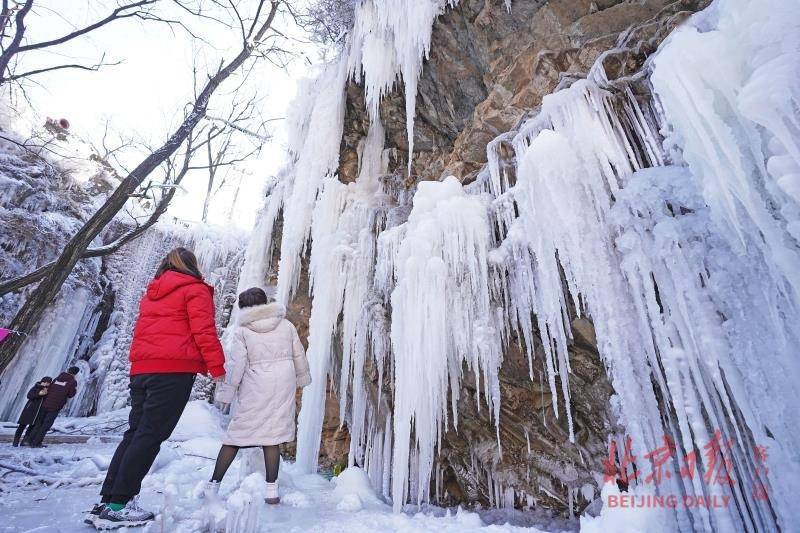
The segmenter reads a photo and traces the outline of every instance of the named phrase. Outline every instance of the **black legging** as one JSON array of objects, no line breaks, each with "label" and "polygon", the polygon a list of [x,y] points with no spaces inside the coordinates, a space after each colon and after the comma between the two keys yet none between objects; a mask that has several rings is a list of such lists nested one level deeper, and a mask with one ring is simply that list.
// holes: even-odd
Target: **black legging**
[{"label": "black legging", "polygon": [[[217,458],[213,475],[211,481],[220,483],[236,456],[241,447],[229,445],[222,445]],[[266,481],[271,484],[277,480],[279,467],[280,455],[279,445],[262,446],[264,456],[266,471]]]}]

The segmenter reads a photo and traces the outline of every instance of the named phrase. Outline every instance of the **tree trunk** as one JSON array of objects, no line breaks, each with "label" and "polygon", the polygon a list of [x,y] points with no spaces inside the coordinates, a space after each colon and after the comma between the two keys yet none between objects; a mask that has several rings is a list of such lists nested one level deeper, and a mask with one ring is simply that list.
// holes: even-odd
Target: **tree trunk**
[{"label": "tree trunk", "polygon": [[[12,321],[11,328],[28,334],[32,333],[34,328],[50,303],[58,294],[64,282],[91,243],[124,206],[128,200],[145,178],[172,155],[188,137],[198,123],[205,115],[210,98],[220,84],[242,65],[253,51],[252,45],[247,44],[233,60],[209,79],[194,104],[191,112],[166,143],[142,161],[123,181],[101,207],[70,240],[50,271],[32,292]],[[13,335],[0,345],[0,374],[4,371],[28,337],[20,335]]]},{"label": "tree trunk", "polygon": [[15,34],[12,40],[0,55],[0,84],[6,80],[6,72],[12,59],[17,52],[22,42],[26,29],[24,23],[24,19],[33,7],[33,0],[27,0],[15,16]]},{"label": "tree trunk", "polygon": [[[110,255],[126,244],[137,238],[156,223],[167,210],[175,192],[175,188],[171,188],[164,195],[156,208],[147,221],[114,241],[100,247],[85,250],[80,259],[86,259]],[[55,260],[42,266],[31,272],[0,284],[0,297],[23,288],[39,281],[49,274],[55,264]],[[176,186],[180,183],[187,170],[185,167],[172,184]],[[191,156],[187,155],[187,160]]]}]

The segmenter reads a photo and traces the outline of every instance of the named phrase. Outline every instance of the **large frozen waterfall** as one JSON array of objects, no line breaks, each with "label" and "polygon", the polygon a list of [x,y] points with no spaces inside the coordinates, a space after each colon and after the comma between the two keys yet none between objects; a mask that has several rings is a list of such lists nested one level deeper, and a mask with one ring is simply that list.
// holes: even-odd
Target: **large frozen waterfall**
[{"label": "large frozen waterfall", "polygon": [[[652,97],[644,103],[623,86],[609,83],[599,63],[587,78],[546,97],[537,114],[487,146],[489,163],[476,182],[465,188],[453,177],[408,188],[398,184],[405,176],[387,177],[378,103],[399,76],[405,85],[409,133],[413,131],[414,97],[433,22],[449,1],[369,0],[358,5],[354,31],[338,59],[323,67],[295,106],[290,165],[268,199],[255,252],[245,267],[265,273],[274,226],[283,211],[278,298],[289,302],[301,276],[302,258],[310,245],[309,283],[314,298],[308,345],[315,383],[303,392],[297,460],[308,471],[316,467],[328,374],[338,386],[341,406],[351,434],[350,462],[365,466],[375,486],[401,508],[404,503],[428,501],[442,429],[458,423],[456,396],[464,372],[473,372],[482,392],[475,399],[497,425],[502,401],[496,375],[512,333],[522,339],[530,358],[537,344],[543,346],[553,402],[562,402],[572,436],[569,381],[570,315],[587,315],[596,327],[598,349],[615,390],[613,411],[625,433],[609,436],[610,461],[628,478],[630,493],[731,497],[726,509],[674,508],[657,515],[663,528],[763,531],[800,528],[790,501],[800,490],[800,416],[793,384],[800,378],[798,355],[800,313],[800,19],[795,5],[786,1],[719,0],[674,31],[647,65]],[[371,125],[359,151],[361,171],[355,183],[343,184],[336,177],[347,79],[363,82]],[[633,458],[641,474],[665,441],[671,453],[661,485],[637,479],[622,456]],[[367,365],[379,369],[378,392],[364,386]],[[696,457],[697,478],[684,475],[683,458]],[[514,148],[501,165],[501,143]],[[383,390],[384,375],[391,377],[391,391]],[[505,163],[516,168],[513,177],[503,170]],[[705,452],[715,442],[720,456]]]},{"label": "large frozen waterfall", "polygon": [[[45,375],[54,376],[71,364],[80,367],[78,394],[67,404],[66,413],[72,417],[103,413],[126,406],[129,398],[128,384],[129,368],[128,354],[140,299],[164,255],[175,246],[187,246],[194,249],[206,281],[216,288],[217,323],[226,324],[223,314],[229,311],[235,297],[236,284],[244,254],[244,236],[238,231],[165,220],[103,261],[102,271],[97,258],[98,282],[102,289],[98,295],[89,287],[77,283],[67,284],[16,357],[2,375],[3,386],[0,390],[0,420],[15,420],[26,401],[24,393],[35,381]],[[210,384],[208,380],[200,379],[197,388]]]}]

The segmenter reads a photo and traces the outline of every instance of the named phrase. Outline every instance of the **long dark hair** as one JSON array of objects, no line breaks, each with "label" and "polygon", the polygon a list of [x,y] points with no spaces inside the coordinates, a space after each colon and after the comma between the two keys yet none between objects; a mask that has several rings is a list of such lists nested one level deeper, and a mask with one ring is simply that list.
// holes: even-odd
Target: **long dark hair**
[{"label": "long dark hair", "polygon": [[155,277],[159,277],[166,271],[171,270],[193,276],[199,279],[203,277],[198,265],[197,259],[193,252],[183,247],[178,247],[169,252],[162,261],[156,273]]}]

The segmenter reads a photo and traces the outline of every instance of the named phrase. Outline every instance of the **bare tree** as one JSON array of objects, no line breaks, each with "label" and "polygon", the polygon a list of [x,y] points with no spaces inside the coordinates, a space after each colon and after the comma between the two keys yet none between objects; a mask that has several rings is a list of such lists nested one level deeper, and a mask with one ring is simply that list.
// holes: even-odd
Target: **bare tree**
[{"label": "bare tree", "polygon": [[226,184],[229,176],[235,171],[234,166],[258,154],[270,138],[266,132],[267,121],[261,118],[257,108],[258,99],[254,96],[243,101],[234,101],[225,117],[207,116],[212,125],[207,129],[206,160],[204,166],[191,166],[192,170],[206,170],[208,176],[206,193],[202,213],[202,220],[207,223],[210,204],[213,198]]},{"label": "bare tree", "polygon": [[66,69],[97,70],[101,67],[119,63],[107,63],[104,54],[97,63],[91,65],[72,63],[59,64],[18,72],[13,68],[19,58],[28,52],[50,49],[79,38],[116,21],[133,18],[141,20],[150,20],[176,24],[181,23],[157,16],[153,10],[154,5],[160,0],[141,0],[125,2],[105,17],[93,23],[58,37],[38,42],[29,43],[25,42],[27,28],[26,19],[34,8],[35,0],[2,0],[2,12],[0,12],[0,85],[12,81],[16,81],[47,72]]},{"label": "bare tree", "polygon": [[[126,232],[100,247],[86,249],[79,259],[88,259],[110,255],[137,238],[156,223],[167,210],[177,190],[181,189],[181,183],[192,168],[192,162],[204,152],[208,139],[197,143],[193,139],[198,135],[202,135],[202,128],[191,132],[181,150],[166,160],[162,165],[164,176],[158,183],[149,182],[134,193],[129,195],[130,198],[138,198],[141,204],[151,204],[152,212],[144,214],[131,214],[132,227],[126,227]],[[56,263],[54,260],[24,275],[0,284],[0,296],[22,289],[45,278],[52,270]],[[111,148],[105,153],[113,153],[117,148]],[[124,140],[125,145],[132,141]]]},{"label": "bare tree", "polygon": [[305,11],[295,15],[298,21],[310,34],[312,39],[324,43],[334,43],[341,42],[343,37],[352,29],[354,21],[355,6],[359,0],[313,0]]},{"label": "bare tree", "polygon": [[[230,3],[241,31],[242,44],[240,51],[230,60],[221,62],[218,68],[209,74],[180,124],[169,137],[164,144],[148,155],[131,171],[97,211],[77,232],[66,245],[60,255],[49,267],[36,288],[31,292],[11,323],[11,328],[29,334],[36,325],[49,304],[55,298],[77,262],[86,254],[91,243],[125,206],[131,196],[135,194],[146,178],[165,163],[192,137],[196,127],[203,122],[211,98],[223,82],[241,69],[259,51],[272,34],[278,31],[271,28],[281,6],[288,6],[287,0],[259,0],[255,5],[254,15],[249,18],[242,17],[234,2]],[[25,340],[24,336],[13,336],[0,345],[0,373],[4,370],[12,360]]]}]

